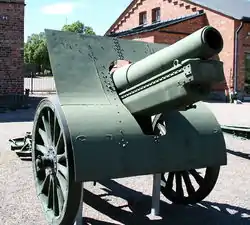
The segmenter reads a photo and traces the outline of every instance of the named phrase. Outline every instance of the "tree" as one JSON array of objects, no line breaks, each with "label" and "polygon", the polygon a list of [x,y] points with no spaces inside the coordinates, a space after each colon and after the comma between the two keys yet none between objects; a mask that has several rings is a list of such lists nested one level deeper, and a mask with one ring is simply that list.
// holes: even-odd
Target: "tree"
[{"label": "tree", "polygon": [[[51,70],[50,62],[49,57],[47,46],[47,44],[44,31],[38,34],[33,34],[29,36],[27,41],[24,46],[24,57],[25,63],[30,64],[34,64],[38,66],[39,70],[39,72],[46,70]],[[78,21],[75,22],[69,25],[64,25],[62,29],[63,31],[67,31],[85,34],[90,34],[95,35],[95,33],[91,27],[87,26],[85,26],[82,22]]]},{"label": "tree", "polygon": [[84,23],[80,22],[81,21],[77,21],[73,23],[68,25],[64,25],[62,29],[62,31],[67,31],[74,32],[82,34],[86,34],[95,35],[95,32],[94,32],[92,27],[88,26],[85,26]]},{"label": "tree", "polygon": [[33,34],[30,36],[29,36],[27,41],[24,46],[24,57],[25,63],[38,65],[37,66],[39,67],[39,72],[45,69],[51,70],[50,69],[49,55],[48,53],[46,40],[45,35],[42,31],[41,33],[37,34]]}]

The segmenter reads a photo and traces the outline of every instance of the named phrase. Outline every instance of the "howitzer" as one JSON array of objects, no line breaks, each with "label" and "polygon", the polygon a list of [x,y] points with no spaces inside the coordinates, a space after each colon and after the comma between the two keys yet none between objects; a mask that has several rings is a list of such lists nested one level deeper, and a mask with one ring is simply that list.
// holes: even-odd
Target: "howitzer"
[{"label": "howitzer", "polygon": [[[209,59],[220,52],[223,46],[223,41],[219,32],[211,27],[205,27],[186,38],[169,47],[162,44],[153,44],[136,41],[121,40],[109,37],[91,36],[86,36],[68,32],[46,30],[46,34],[49,54],[57,91],[57,98],[45,98],[39,104],[35,115],[32,136],[32,161],[37,193],[42,203],[45,215],[48,221],[53,224],[73,224],[78,208],[82,191],[82,182],[158,173],[162,173],[162,185],[161,190],[165,197],[176,203],[188,204],[198,202],[207,196],[215,185],[219,172],[220,166],[226,164],[226,152],[224,139],[220,127],[212,113],[199,101],[204,99],[209,95],[212,85],[224,80],[223,66],[222,62]],[[114,71],[109,66],[118,59],[132,62]],[[190,176],[194,177],[200,186],[196,191],[192,185]],[[205,177],[201,177],[197,172],[198,168],[206,168]],[[186,183],[187,195],[184,194],[182,180]],[[176,190],[173,184],[174,177],[176,181]]]}]

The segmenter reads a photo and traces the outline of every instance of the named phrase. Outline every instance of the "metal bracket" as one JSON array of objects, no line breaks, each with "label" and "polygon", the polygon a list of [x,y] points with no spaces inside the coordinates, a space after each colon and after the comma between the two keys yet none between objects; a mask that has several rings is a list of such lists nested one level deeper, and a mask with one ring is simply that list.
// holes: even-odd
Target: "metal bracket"
[{"label": "metal bracket", "polygon": [[9,141],[11,144],[11,150],[15,152],[20,158],[25,160],[26,159],[30,159],[31,157],[31,150],[32,140],[32,136],[31,132],[26,132],[25,136],[21,138],[17,138],[9,139]]}]

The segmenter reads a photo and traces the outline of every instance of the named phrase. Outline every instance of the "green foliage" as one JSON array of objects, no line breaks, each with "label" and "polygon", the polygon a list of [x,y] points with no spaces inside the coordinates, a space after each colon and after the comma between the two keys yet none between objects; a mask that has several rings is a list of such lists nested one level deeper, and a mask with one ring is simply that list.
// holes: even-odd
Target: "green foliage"
[{"label": "green foliage", "polygon": [[32,34],[28,39],[24,46],[24,59],[25,63],[30,64],[34,64],[40,67],[41,70],[48,69],[50,69],[49,55],[48,54],[47,45],[45,37],[45,35],[42,31],[42,33],[36,34]]},{"label": "green foliage", "polygon": [[85,24],[79,21],[77,21],[71,24],[67,25],[65,25],[63,26],[62,31],[67,31],[74,32],[82,34],[86,34],[95,35],[95,33],[92,28],[92,27],[87,26],[83,25]]},{"label": "green foliage", "polygon": [[[26,64],[33,64],[37,65],[40,69],[39,73],[40,72],[46,70],[51,70],[48,51],[47,46],[46,40],[44,32],[42,32],[38,34],[33,34],[29,36],[27,41],[24,45],[24,60]],[[85,26],[82,22],[78,21],[75,22],[69,25],[64,25],[62,29],[62,31],[67,31],[79,33],[84,34],[88,34],[95,35],[95,33],[91,27],[87,26]]]}]

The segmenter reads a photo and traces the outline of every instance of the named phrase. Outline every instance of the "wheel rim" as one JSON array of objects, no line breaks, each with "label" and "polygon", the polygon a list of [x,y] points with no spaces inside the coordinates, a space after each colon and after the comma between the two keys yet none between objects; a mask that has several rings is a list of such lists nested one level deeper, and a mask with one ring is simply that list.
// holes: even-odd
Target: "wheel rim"
[{"label": "wheel rim", "polygon": [[33,142],[34,142],[33,147],[34,173],[36,181],[37,194],[41,201],[45,213],[48,220],[52,220],[57,217],[60,217],[64,210],[65,205],[67,201],[68,196],[69,176],[69,167],[67,149],[67,145],[64,132],[62,126],[59,121],[56,111],[50,107],[45,107],[41,109],[41,110],[37,118],[35,126]]}]

